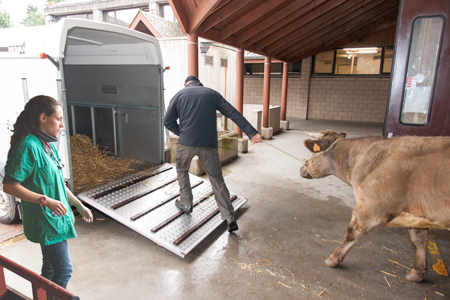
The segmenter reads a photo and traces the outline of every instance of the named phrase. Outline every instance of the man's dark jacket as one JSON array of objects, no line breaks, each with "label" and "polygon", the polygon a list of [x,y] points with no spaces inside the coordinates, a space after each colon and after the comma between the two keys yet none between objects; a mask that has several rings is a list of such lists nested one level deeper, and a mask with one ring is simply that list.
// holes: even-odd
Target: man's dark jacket
[{"label": "man's dark jacket", "polygon": [[[179,137],[178,144],[185,146],[213,148],[217,148],[217,133],[216,110],[220,111],[223,115],[233,120],[246,135],[250,138],[259,132],[230,104],[217,92],[209,88],[205,87],[198,81],[192,81],[183,89],[178,92],[171,100],[164,119],[164,126]],[[176,122],[179,118],[179,124]]]}]

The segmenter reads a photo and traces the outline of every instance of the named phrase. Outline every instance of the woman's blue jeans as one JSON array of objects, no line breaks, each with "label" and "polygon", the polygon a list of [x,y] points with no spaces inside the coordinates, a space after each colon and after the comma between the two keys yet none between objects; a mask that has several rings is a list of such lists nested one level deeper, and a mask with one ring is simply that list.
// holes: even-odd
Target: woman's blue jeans
[{"label": "woman's blue jeans", "polygon": [[66,288],[69,281],[72,275],[73,270],[67,241],[68,240],[54,244],[45,246],[41,244],[41,248],[43,256],[43,264],[42,268],[41,275],[45,278],[64,288]]}]

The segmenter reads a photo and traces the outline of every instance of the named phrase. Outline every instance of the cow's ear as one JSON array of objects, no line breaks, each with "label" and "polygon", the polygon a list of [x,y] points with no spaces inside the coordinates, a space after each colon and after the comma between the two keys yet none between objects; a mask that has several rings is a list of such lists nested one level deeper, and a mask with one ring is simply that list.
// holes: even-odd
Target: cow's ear
[{"label": "cow's ear", "polygon": [[345,138],[346,136],[346,132],[341,132],[338,134],[340,137],[341,138]]},{"label": "cow's ear", "polygon": [[320,152],[325,150],[329,147],[330,143],[328,141],[324,140],[305,140],[304,143],[305,147],[308,148],[309,151],[314,152]]}]

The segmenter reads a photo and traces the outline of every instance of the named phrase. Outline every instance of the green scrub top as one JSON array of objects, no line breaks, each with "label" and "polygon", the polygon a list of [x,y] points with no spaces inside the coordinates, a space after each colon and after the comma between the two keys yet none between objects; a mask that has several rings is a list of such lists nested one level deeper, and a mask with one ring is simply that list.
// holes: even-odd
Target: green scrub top
[{"label": "green scrub top", "polygon": [[[74,216],[68,202],[63,174],[52,157],[46,153],[40,140],[33,134],[29,134],[10,151],[5,169],[5,173],[9,176],[21,182],[24,187],[36,193],[45,195],[53,199],[61,201],[66,207],[67,211],[66,215],[60,217],[52,215],[51,211],[47,206],[41,207],[39,203],[33,203],[25,201],[21,201],[23,225],[24,233],[28,240],[43,245],[51,245],[77,236],[74,227]],[[53,143],[50,143],[55,157],[60,161],[56,148]]]}]

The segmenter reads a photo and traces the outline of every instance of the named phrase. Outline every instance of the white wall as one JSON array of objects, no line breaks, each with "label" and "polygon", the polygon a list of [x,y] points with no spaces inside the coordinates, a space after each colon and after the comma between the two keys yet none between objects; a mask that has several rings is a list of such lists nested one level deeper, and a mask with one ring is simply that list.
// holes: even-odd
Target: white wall
[{"label": "white wall", "polygon": [[[205,66],[205,58],[201,55],[200,50],[198,59],[199,65],[199,78],[203,85],[217,91],[228,100],[231,104],[235,103],[236,54],[235,50],[229,47],[213,44],[212,43],[206,55],[214,56],[214,61],[213,66]],[[187,59],[187,37],[181,38],[169,38],[159,39],[161,49],[162,53],[164,66],[170,66],[170,70],[167,70],[164,74],[165,102],[167,107],[172,97],[180,90],[184,87],[184,79],[188,76]],[[220,67],[220,58],[227,58],[228,62],[228,68]]]}]

